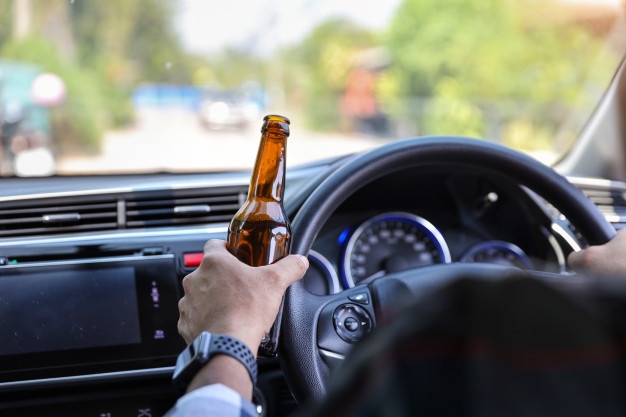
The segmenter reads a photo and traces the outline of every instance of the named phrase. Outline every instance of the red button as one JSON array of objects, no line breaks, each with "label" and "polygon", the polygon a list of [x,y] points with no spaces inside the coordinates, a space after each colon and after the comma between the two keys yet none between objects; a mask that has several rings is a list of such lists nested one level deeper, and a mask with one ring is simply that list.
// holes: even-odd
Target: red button
[{"label": "red button", "polygon": [[197,267],[199,266],[201,262],[203,257],[203,253],[187,253],[189,254],[184,254],[184,266],[187,267]]}]

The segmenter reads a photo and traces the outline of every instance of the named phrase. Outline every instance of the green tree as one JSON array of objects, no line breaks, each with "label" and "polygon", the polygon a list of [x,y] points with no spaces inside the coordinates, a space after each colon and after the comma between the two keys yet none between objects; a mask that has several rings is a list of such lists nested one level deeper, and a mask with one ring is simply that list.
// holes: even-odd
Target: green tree
[{"label": "green tree", "polygon": [[55,72],[65,80],[68,90],[67,102],[62,108],[54,110],[56,144],[64,146],[80,145],[93,149],[98,147],[102,133],[105,129],[131,122],[134,116],[130,97],[136,83],[143,82],[191,83],[194,77],[194,68],[205,61],[186,52],[180,43],[173,26],[174,4],[166,0],[118,0],[96,1],[33,0],[29,3],[32,20],[29,36],[19,39],[12,38],[11,25],[2,22],[11,22],[13,1],[4,1],[0,7],[0,56],[38,64],[45,71]]},{"label": "green tree", "polygon": [[[347,77],[354,66],[354,56],[358,52],[376,45],[377,40],[374,34],[345,19],[332,19],[321,24],[301,43],[292,48],[284,55],[287,59],[291,79],[287,84],[304,91],[304,111],[310,125],[318,129],[324,129],[337,128],[340,123],[339,97],[346,84]],[[298,84],[298,80],[305,80]]]},{"label": "green tree", "polygon": [[[598,78],[594,68],[590,65],[600,48],[599,43],[587,30],[570,22],[535,22],[528,12],[553,5],[551,1],[523,0],[405,0],[398,9],[388,32],[387,45],[394,61],[389,75],[402,87],[395,99],[409,104],[411,97],[433,98],[416,119],[415,112],[408,112],[418,121],[421,134],[457,133],[484,137],[505,135],[511,130],[506,128],[507,124],[519,125],[517,118],[535,120],[538,128],[525,129],[532,135],[537,132],[550,136],[554,134],[560,117],[581,98],[586,80]],[[498,113],[505,127],[494,132],[487,129],[489,113]]]},{"label": "green tree", "polygon": [[0,47],[10,38],[11,34],[12,26],[11,22],[13,10],[13,3],[11,2],[5,1],[0,3]]}]

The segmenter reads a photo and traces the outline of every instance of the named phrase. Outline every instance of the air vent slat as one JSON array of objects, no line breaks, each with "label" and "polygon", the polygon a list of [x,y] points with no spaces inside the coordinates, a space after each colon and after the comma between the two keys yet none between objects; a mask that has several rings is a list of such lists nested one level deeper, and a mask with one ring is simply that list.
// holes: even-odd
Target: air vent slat
[{"label": "air vent slat", "polygon": [[598,208],[605,217],[616,229],[620,229],[626,226],[626,205],[625,192],[626,188],[624,184],[615,183],[612,185],[598,185],[590,186],[583,183],[577,185],[583,192]]},{"label": "air vent slat", "polygon": [[18,237],[103,230],[117,229],[117,199],[113,197],[97,198],[90,196],[76,196],[71,198],[36,199],[19,202],[9,202],[0,208],[0,237],[7,237],[13,236]]},{"label": "air vent slat", "polygon": [[111,229],[115,229],[118,223],[98,223],[96,224],[86,224],[67,226],[46,227],[30,228],[4,230],[0,230],[0,237],[14,236],[40,235],[54,233],[81,232]]},{"label": "air vent slat", "polygon": [[148,200],[127,201],[127,208],[139,208],[146,207],[165,206],[188,205],[207,204],[211,205],[226,202],[238,203],[238,194],[234,195],[224,196],[210,196],[199,198],[186,198],[170,199]]},{"label": "air vent slat", "polygon": [[62,212],[74,212],[106,210],[109,211],[115,211],[116,207],[115,203],[109,203],[107,204],[79,205],[50,206],[48,207],[24,208],[12,209],[4,209],[0,210],[0,218],[4,218],[10,216],[23,216],[29,214],[54,214]]},{"label": "air vent slat", "polygon": [[247,193],[247,186],[232,187],[228,190],[211,189],[195,190],[193,194],[188,196],[180,195],[168,196],[164,198],[139,198],[126,201],[126,228],[133,228],[162,227],[184,225],[196,225],[229,222],[240,207],[240,195]]},{"label": "air vent slat", "polygon": [[[0,225],[9,225],[19,223],[27,224],[30,223],[36,223],[43,224],[43,216],[38,216],[36,217],[4,218],[0,217]],[[105,219],[116,219],[116,212],[110,213],[80,213],[80,220]]]},{"label": "air vent slat", "polygon": [[[174,212],[174,205],[171,208],[155,209],[129,210],[126,212],[128,217],[140,217],[144,216],[148,217],[153,216],[173,216],[177,213]],[[210,205],[210,213],[227,211],[230,212],[234,211],[235,212],[238,210],[239,206],[238,204],[232,204],[228,205]],[[186,207],[178,205],[175,207]],[[206,213],[202,214],[205,215]]]},{"label": "air vent slat", "polygon": [[232,215],[215,216],[196,218],[175,218],[147,220],[133,220],[127,221],[127,227],[147,227],[166,226],[188,224],[202,224],[222,222],[228,222],[232,219]]}]

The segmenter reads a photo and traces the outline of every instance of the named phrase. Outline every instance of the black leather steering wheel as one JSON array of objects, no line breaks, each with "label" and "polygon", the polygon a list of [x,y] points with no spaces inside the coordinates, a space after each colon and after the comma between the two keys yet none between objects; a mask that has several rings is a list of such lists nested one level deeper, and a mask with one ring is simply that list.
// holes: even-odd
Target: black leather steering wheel
[{"label": "black leather steering wheel", "polygon": [[[615,235],[615,230],[590,200],[556,171],[521,153],[497,144],[471,138],[442,136],[410,139],[386,145],[352,159],[329,176],[306,200],[292,222],[293,238],[292,253],[307,255],[315,238],[328,218],[340,204],[361,187],[387,174],[404,169],[429,165],[445,166],[451,164],[478,167],[496,173],[512,182],[529,188],[547,200],[563,213],[589,243],[594,245],[605,243]],[[431,282],[449,280],[464,276],[496,277],[508,273],[510,269],[491,265],[447,264],[400,272],[332,296],[316,296],[307,291],[301,281],[294,284],[286,292],[280,346],[280,360],[289,385],[297,401],[318,400],[325,397],[330,363],[340,359],[352,346],[333,330],[333,315],[342,314],[347,307],[352,315],[357,314],[365,328],[374,326],[377,318],[394,302],[394,297],[403,292],[418,294]],[[368,304],[363,303],[362,297],[367,297]]]}]

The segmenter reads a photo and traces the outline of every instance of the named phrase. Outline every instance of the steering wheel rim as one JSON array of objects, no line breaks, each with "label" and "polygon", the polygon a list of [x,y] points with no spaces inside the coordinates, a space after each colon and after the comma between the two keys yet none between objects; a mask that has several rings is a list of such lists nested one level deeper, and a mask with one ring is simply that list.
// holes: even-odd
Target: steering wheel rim
[{"label": "steering wheel rim", "polygon": [[[497,173],[532,190],[550,202],[574,224],[589,243],[595,245],[605,243],[615,235],[615,230],[596,207],[582,192],[554,170],[528,156],[498,144],[472,138],[445,136],[434,136],[410,139],[385,145],[352,159],[329,176],[306,200],[292,222],[293,239],[292,252],[306,256],[317,235],[334,210],[352,194],[363,186],[383,176],[403,169],[442,164],[457,164],[480,167]],[[317,319],[324,303],[332,298],[313,295],[306,290],[302,282],[296,282],[286,292],[281,332],[280,359],[285,375],[295,397],[299,403],[324,398],[329,369],[317,350]]]}]

